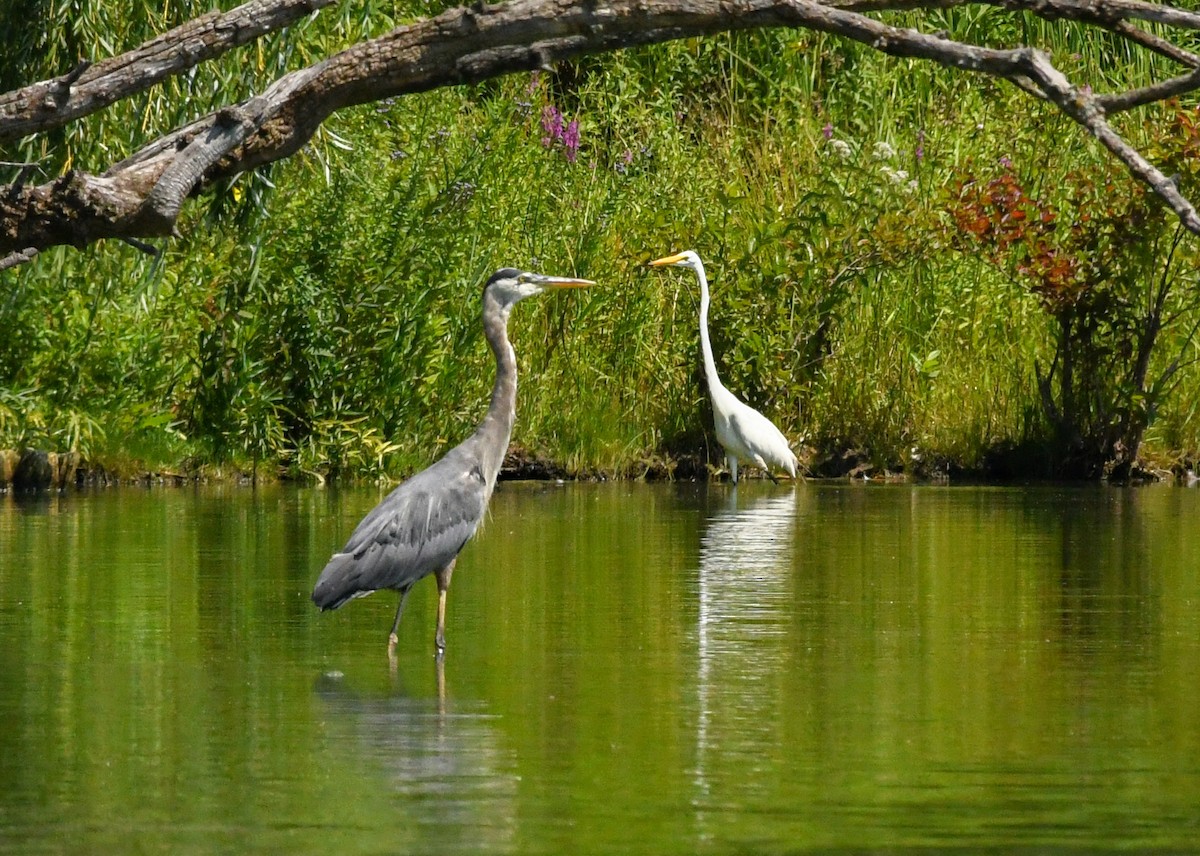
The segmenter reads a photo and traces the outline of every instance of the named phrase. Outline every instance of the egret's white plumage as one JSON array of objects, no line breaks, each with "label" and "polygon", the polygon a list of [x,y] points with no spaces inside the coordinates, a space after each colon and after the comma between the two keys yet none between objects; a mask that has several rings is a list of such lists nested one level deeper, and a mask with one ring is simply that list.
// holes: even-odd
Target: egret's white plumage
[{"label": "egret's white plumage", "polygon": [[732,481],[737,482],[739,461],[755,464],[771,475],[772,467],[786,471],[792,478],[796,477],[798,462],[782,432],[766,417],[740,400],[722,384],[717,373],[708,331],[709,291],[703,262],[695,252],[689,250],[650,262],[650,266],[678,266],[692,269],[698,278],[701,291],[699,326],[704,367],[713,409],[717,439],[725,451]]}]

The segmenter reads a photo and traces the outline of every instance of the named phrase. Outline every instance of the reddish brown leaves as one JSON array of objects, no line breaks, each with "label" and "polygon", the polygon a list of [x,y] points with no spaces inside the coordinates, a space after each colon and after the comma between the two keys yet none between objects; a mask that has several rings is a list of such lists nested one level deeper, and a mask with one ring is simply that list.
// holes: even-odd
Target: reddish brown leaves
[{"label": "reddish brown leaves", "polygon": [[996,266],[1015,272],[1053,315],[1079,306],[1081,302],[1102,302],[1097,293],[1122,264],[1122,244],[1146,236],[1162,211],[1148,200],[1143,187],[1121,179],[1116,180],[1102,167],[1071,172],[1056,189],[1055,201],[1031,195],[1005,158],[991,178],[985,180],[966,173],[952,190],[948,207],[956,229],[952,241],[963,251],[978,254]]}]

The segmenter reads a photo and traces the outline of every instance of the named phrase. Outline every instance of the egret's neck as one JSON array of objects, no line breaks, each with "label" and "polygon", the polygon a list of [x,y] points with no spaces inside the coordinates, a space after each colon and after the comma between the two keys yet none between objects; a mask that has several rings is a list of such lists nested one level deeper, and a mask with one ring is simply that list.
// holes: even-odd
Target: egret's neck
[{"label": "egret's neck", "polygon": [[496,374],[488,412],[475,433],[480,440],[481,458],[484,474],[489,487],[493,486],[506,453],[514,422],[517,384],[517,370],[515,354],[507,336],[507,326],[511,305],[503,305],[490,294],[485,293],[484,300],[483,320],[485,336],[496,360]]},{"label": "egret's neck", "polygon": [[696,271],[701,291],[699,318],[702,355],[706,377],[710,390],[724,389],[718,376],[708,331],[708,314],[710,299],[708,286],[705,271],[702,263],[698,263]]}]

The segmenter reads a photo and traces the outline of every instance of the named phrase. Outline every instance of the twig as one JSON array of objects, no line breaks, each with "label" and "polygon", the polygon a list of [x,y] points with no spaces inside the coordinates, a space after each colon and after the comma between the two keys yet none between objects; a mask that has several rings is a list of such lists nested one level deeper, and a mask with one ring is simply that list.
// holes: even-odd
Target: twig
[{"label": "twig", "polygon": [[1120,35],[1137,44],[1183,65],[1190,68],[1200,67],[1200,56],[1184,49],[1163,38],[1140,28],[1126,21],[1121,21],[1111,29]]},{"label": "twig", "polygon": [[1200,86],[1200,68],[1189,73],[1157,83],[1126,92],[1096,96],[1095,101],[1098,107],[1109,115],[1160,101],[1195,90]]},{"label": "twig", "polygon": [[32,260],[39,252],[38,248],[29,247],[22,250],[14,252],[0,260],[0,271],[14,267]]},{"label": "twig", "polygon": [[160,249],[148,243],[129,236],[121,236],[120,240],[126,243],[142,252],[158,258],[162,254]]}]

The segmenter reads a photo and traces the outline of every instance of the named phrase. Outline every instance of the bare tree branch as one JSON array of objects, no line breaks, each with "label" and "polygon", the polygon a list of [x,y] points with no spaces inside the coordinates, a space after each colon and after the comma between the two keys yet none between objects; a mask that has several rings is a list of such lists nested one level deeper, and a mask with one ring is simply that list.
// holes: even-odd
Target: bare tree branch
[{"label": "bare tree branch", "polygon": [[823,5],[864,14],[889,11],[945,9],[968,5],[991,5],[1013,12],[1019,11],[1028,12],[1047,20],[1071,20],[1097,25],[1125,20],[1140,20],[1188,30],[1200,30],[1200,13],[1185,9],[1137,0],[827,0]]},{"label": "bare tree branch", "polygon": [[1012,11],[1027,11],[1047,20],[1073,20],[1090,24],[1113,23],[1120,20],[1140,20],[1190,30],[1200,29],[1200,13],[1181,8],[1136,0],[997,0],[993,4]]},{"label": "bare tree branch", "polygon": [[[585,54],[720,32],[772,27],[805,28],[851,39],[893,56],[917,58],[1006,80],[1034,96],[1050,102],[1093,135],[1172,208],[1186,228],[1200,235],[1200,216],[1178,187],[1110,127],[1106,115],[1200,89],[1200,57],[1128,22],[1135,19],[1166,27],[1200,30],[1200,13],[1136,0],[995,0],[991,5],[1052,20],[1072,20],[1106,29],[1194,70],[1128,92],[1093,95],[1089,87],[1073,84],[1041,51],[1028,47],[1001,49],[960,42],[909,27],[895,27],[863,14],[863,10],[940,9],[965,4],[965,0],[626,0],[599,4],[586,0],[515,0],[509,3],[458,8],[355,45],[308,68],[284,75],[263,93],[192,122],[150,143],[97,176],[75,171],[37,187],[16,183],[0,189],[0,253],[18,254],[63,243],[82,248],[103,237],[142,238],[171,235],[185,199],[218,181],[294,154],[335,110],[376,100],[540,68]],[[118,68],[107,61],[79,70],[62,103],[50,110],[27,93],[40,86],[45,99],[48,82],[0,98],[0,127],[52,127],[70,106],[76,116],[104,106],[92,84],[117,98],[134,91],[147,67],[128,60]],[[172,73],[200,61],[188,52],[189,24],[155,41],[153,55],[172,57]],[[328,4],[335,0],[255,0],[226,15],[253,8],[276,16]],[[221,51],[252,38],[227,34]]]},{"label": "bare tree branch", "polygon": [[1144,30],[1126,21],[1120,21],[1113,27],[1113,31],[1123,36],[1133,42],[1180,64],[1190,68],[1200,67],[1200,56],[1175,45],[1167,40]]},{"label": "bare tree branch", "polygon": [[1176,184],[1152,164],[1131,145],[1118,135],[1106,121],[1104,112],[1095,97],[1073,86],[1064,75],[1051,64],[1048,57],[1037,51],[1028,51],[1028,60],[1032,73],[1041,87],[1064,113],[1086,128],[1107,148],[1122,161],[1133,176],[1147,185],[1174,211],[1185,228],[1200,236],[1200,216],[1193,205],[1181,194]]},{"label": "bare tree branch", "polygon": [[22,264],[31,260],[38,255],[39,250],[31,247],[11,253],[0,260],[0,271]]},{"label": "bare tree branch", "polygon": [[1171,79],[1123,93],[1111,94],[1099,96],[1095,99],[1098,105],[1107,115],[1160,101],[1196,90],[1200,83],[1200,69]]},{"label": "bare tree branch", "polygon": [[154,86],[168,78],[289,24],[300,18],[338,0],[252,0],[228,12],[213,12],[203,15],[149,41],[136,49],[100,62],[81,61],[69,74],[32,85],[0,96],[0,142],[59,127]]}]

